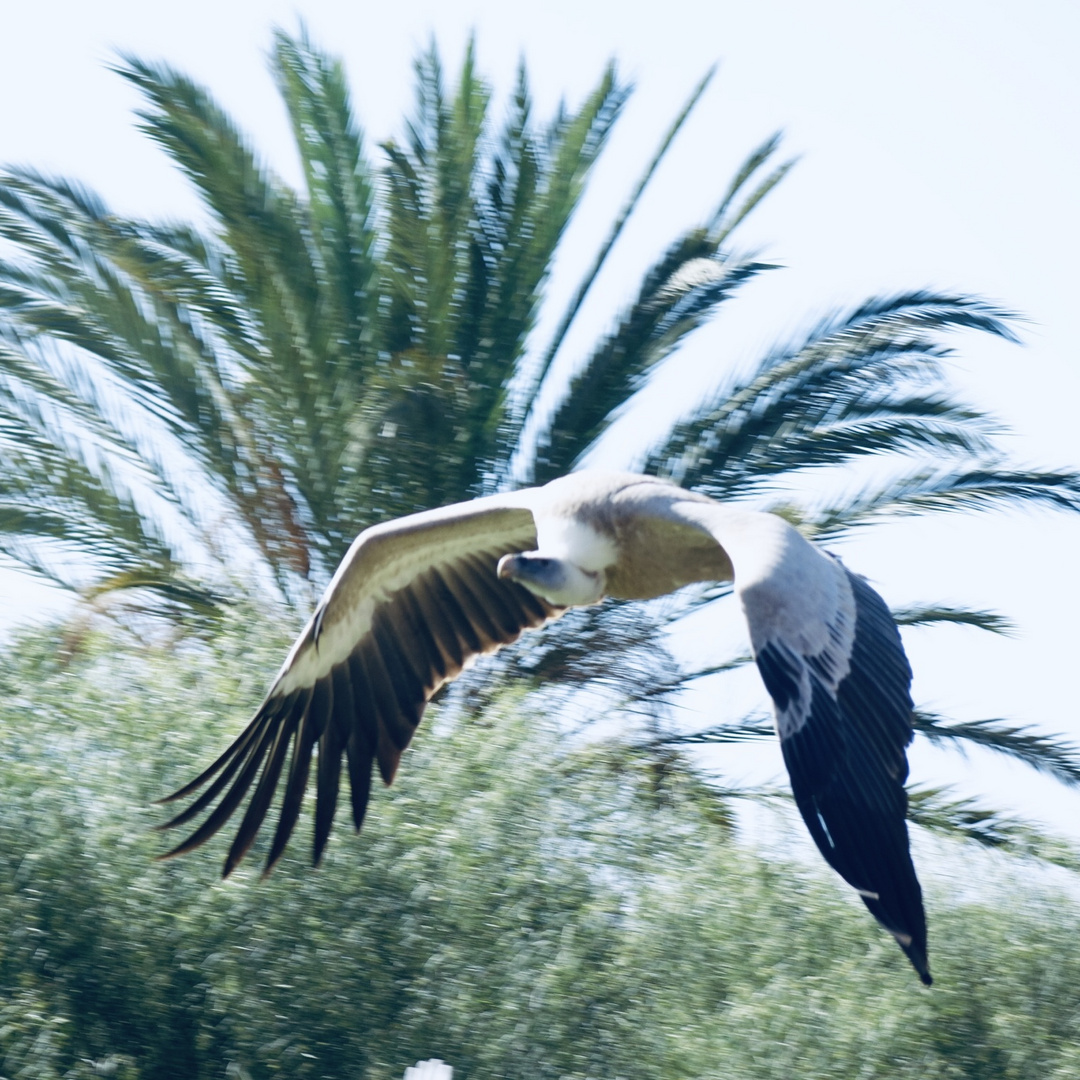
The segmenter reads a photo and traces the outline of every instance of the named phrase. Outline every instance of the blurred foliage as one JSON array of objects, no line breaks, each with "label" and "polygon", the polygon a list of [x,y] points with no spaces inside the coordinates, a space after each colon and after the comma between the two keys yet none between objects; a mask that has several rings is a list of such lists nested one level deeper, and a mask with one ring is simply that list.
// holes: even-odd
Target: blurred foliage
[{"label": "blurred foliage", "polygon": [[274,663],[286,640],[249,613],[228,622],[213,644],[137,643],[117,631],[96,631],[66,650],[54,630],[23,635],[8,652],[0,683],[0,1073],[44,1080],[110,1075],[118,1078],[323,1077],[390,1080],[419,1058],[436,1055],[453,1064],[458,1078],[906,1078],[1072,1078],[1080,1065],[1080,910],[1075,901],[1034,885],[980,889],[977,904],[963,881],[928,878],[935,987],[918,986],[891,940],[817,864],[754,855],[683,769],[659,776],[650,759],[566,740],[556,724],[505,693],[477,721],[468,710],[445,706],[426,724],[394,790],[380,793],[359,838],[340,827],[321,872],[295,851],[266,882],[246,863],[227,884],[217,880],[219,853],[211,849],[175,862],[156,863],[158,811],[147,803],[182,780],[227,736],[219,717],[252,707],[261,695],[260,667]]}]

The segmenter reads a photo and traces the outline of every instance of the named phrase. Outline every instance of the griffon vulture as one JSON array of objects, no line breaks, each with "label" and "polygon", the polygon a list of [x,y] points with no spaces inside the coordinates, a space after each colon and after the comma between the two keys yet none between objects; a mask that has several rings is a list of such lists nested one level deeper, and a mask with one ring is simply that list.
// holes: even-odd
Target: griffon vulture
[{"label": "griffon vulture", "polygon": [[597,604],[604,596],[648,600],[697,581],[732,581],[746,616],[755,660],[774,705],[776,726],[797,806],[822,856],[859,894],[872,914],[896,939],[925,984],[929,984],[924,908],[907,841],[906,747],[912,736],[909,666],[888,607],[864,580],[815,547],[778,516],[726,505],[649,476],[582,471],[537,488],[485,497],[366,528],[352,545],[249,725],[215,763],[169,800],[209,788],[164,827],[179,826],[210,807],[207,819],[170,856],[195,848],[222,827],[255,785],[224,866],[227,876],[248,850],[262,824],[292,748],[267,869],[279,859],[297,820],[316,745],[315,862],[321,857],[335,813],[343,755],[347,764],[354,825],[361,828],[374,764],[388,785],[432,695],[479,654],[496,650],[575,606]]}]

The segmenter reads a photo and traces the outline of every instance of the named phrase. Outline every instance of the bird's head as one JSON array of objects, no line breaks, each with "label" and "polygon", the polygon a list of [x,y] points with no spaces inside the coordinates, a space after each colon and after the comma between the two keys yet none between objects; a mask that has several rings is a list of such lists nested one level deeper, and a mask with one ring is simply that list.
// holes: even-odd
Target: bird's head
[{"label": "bird's head", "polygon": [[605,576],[603,571],[587,571],[567,560],[543,556],[536,552],[519,554],[507,554],[499,560],[497,571],[499,578],[514,581],[554,605],[562,607],[591,605],[600,601],[604,596]]}]

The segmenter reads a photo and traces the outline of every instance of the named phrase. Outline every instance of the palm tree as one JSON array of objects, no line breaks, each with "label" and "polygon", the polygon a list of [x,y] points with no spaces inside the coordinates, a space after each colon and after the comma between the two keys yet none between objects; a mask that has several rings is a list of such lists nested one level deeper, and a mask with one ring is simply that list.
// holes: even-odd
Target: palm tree
[{"label": "palm tree", "polygon": [[[32,572],[89,595],[137,587],[161,610],[211,612],[229,598],[271,585],[298,607],[311,602],[357,531],[372,522],[515,483],[542,482],[580,463],[669,355],[746,283],[775,267],[733,249],[732,234],[789,169],[773,136],[747,158],[706,222],[678,237],[644,276],[636,295],[574,374],[550,417],[536,412],[567,331],[650,178],[707,84],[707,75],[667,133],[542,351],[529,348],[554,253],[629,92],[610,66],[582,105],[537,124],[522,66],[505,122],[493,131],[489,91],[476,71],[472,47],[449,94],[434,47],[417,62],[417,102],[403,141],[382,146],[382,167],[373,165],[352,111],[343,68],[305,38],[277,32],[271,61],[303,165],[305,191],[293,190],[262,162],[207,92],[170,68],[127,57],[116,69],[143,93],[142,126],[199,190],[211,227],[123,219],[80,185],[20,168],[0,181],[0,551]],[[1012,338],[1010,314],[976,297],[913,292],[870,301],[817,323],[800,341],[777,347],[745,378],[731,380],[645,453],[644,467],[724,498],[773,499],[807,470],[843,467],[873,454],[893,464],[880,485],[830,506],[787,501],[784,511],[810,533],[829,537],[884,516],[1037,502],[1080,510],[1080,477],[1068,472],[1024,472],[1004,466],[985,416],[953,395],[940,364],[948,331],[967,329]],[[635,661],[662,626],[725,592],[703,589],[629,621],[617,605],[585,613],[504,661],[571,686],[604,677],[615,663],[636,702],[661,707],[696,677],[739,666],[744,657],[701,673],[675,663],[657,686],[655,659]],[[974,740],[1021,758],[1069,783],[1080,783],[1080,758],[1060,742],[1000,723],[957,725],[923,716],[921,726],[931,738]],[[670,762],[681,741],[755,737],[763,726],[753,719],[710,733],[655,731],[637,749]],[[903,615],[908,623],[965,622],[1000,630],[992,615],[926,607]],[[943,822],[967,829],[977,813],[939,796],[924,803]]]}]

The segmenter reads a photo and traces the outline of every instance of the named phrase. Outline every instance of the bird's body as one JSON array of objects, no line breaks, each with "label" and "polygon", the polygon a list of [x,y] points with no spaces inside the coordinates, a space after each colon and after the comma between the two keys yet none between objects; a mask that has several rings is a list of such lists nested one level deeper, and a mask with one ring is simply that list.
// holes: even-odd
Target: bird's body
[{"label": "bird's body", "polygon": [[416,514],[365,530],[354,542],[248,728],[209,769],[171,798],[181,798],[212,780],[206,792],[167,825],[180,825],[213,805],[205,822],[169,855],[196,847],[221,827],[254,784],[254,792],[225,864],[229,873],[253,842],[291,753],[280,816],[267,864],[277,861],[295,824],[316,745],[315,860],[321,855],[335,810],[343,755],[348,765],[354,825],[363,823],[374,763],[388,784],[432,694],[482,653],[493,651],[573,607],[595,603],[604,597],[651,599],[697,581],[733,581],[748,621],[755,659],[775,706],[777,728],[798,807],[819,849],[899,942],[925,983],[930,983],[921,893],[908,850],[905,748],[911,737],[910,673],[897,630],[881,598],[861,579],[809,543],[779,517],[728,506],[648,476],[585,471],[545,485]]}]

